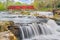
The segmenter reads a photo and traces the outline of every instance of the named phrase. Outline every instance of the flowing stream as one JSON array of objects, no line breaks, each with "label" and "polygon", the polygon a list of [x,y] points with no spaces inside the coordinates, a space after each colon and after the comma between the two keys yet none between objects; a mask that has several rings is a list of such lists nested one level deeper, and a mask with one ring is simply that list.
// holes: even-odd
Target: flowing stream
[{"label": "flowing stream", "polygon": [[20,23],[19,27],[21,32],[20,39],[23,40],[41,40],[41,38],[37,39],[32,39],[41,35],[52,35],[54,32],[52,30],[47,24],[41,23],[37,24],[39,23],[30,23],[28,24],[21,25]]},{"label": "flowing stream", "polygon": [[[4,19],[4,20],[14,21],[16,23],[16,25],[18,25],[19,28],[19,32],[18,32],[20,35],[19,35],[19,39],[18,40],[60,40],[60,36],[53,35],[56,31],[52,28],[52,26],[49,25],[47,25],[47,23],[43,23],[47,21],[43,19],[42,22],[41,19],[38,19],[39,21],[38,22],[36,18],[33,17],[33,18],[30,18],[28,17],[26,18],[26,17],[23,18],[23,17],[22,18],[15,18],[14,16],[13,18],[8,17],[8,18],[4,18],[3,16],[2,21]],[[45,21],[43,22],[43,21]],[[19,24],[18,24],[19,23]]]}]

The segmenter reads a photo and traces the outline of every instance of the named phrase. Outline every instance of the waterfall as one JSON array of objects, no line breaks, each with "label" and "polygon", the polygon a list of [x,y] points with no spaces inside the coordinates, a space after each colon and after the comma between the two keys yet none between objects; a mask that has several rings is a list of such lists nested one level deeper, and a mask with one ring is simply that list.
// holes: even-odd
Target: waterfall
[{"label": "waterfall", "polygon": [[55,30],[58,30],[59,28],[59,27],[55,21],[51,19],[49,19],[47,23],[49,25]]},{"label": "waterfall", "polygon": [[[0,20],[6,20],[7,21],[8,20],[8,21],[13,21],[19,27],[19,30],[17,35],[20,37],[16,37],[19,38],[19,40],[57,40],[57,39],[60,38],[60,36],[57,36],[58,38],[56,38],[56,35],[55,35],[56,34],[56,29],[58,29],[60,27],[56,24],[54,20],[51,20],[51,19],[48,21],[48,19],[45,19],[45,18],[36,18],[36,17],[26,16],[26,17],[25,16],[15,16],[15,15],[14,16],[13,15],[12,16],[11,15],[5,15],[5,16],[3,16],[1,14],[2,18],[0,18]],[[54,36],[52,37],[52,34],[54,34]],[[49,36],[49,35],[51,35]],[[18,17],[19,17],[19,18]],[[37,20],[38,19],[38,20]],[[48,22],[47,21],[48,21]],[[47,23],[46,23],[47,22]],[[15,30],[14,30],[15,31]],[[54,33],[55,33],[55,34]],[[57,34],[58,35],[58,34]],[[60,34],[59,34],[60,35]],[[52,39],[51,39],[52,38]]]},{"label": "waterfall", "polygon": [[[19,40],[48,40],[48,39],[50,40],[49,38],[52,36],[53,33],[57,32],[53,28],[55,28],[55,27],[52,27],[52,25],[49,25],[54,23],[46,23],[48,19],[46,20],[46,19],[41,19],[40,17],[38,20],[36,18],[30,18],[30,17],[27,18],[27,17],[24,17],[24,18],[14,18],[10,20],[14,21],[15,24],[19,27],[19,32],[18,32],[19,37],[18,38],[19,38]],[[47,35],[51,35],[51,36],[47,36]],[[50,22],[52,22],[51,20]],[[49,37],[49,38],[46,38]],[[47,37],[46,36],[47,36]]]},{"label": "waterfall", "polygon": [[22,27],[20,25],[20,27],[22,34],[22,40],[24,37],[24,35]]},{"label": "waterfall", "polygon": [[47,36],[47,34],[52,34],[53,31],[51,31],[52,27],[51,29],[48,25],[45,24],[47,23],[43,23],[42,26],[44,30],[44,32]]},{"label": "waterfall", "polygon": [[28,24],[24,24],[22,26],[20,23],[19,27],[22,33],[22,36],[20,35],[22,38],[22,40],[29,39],[33,39],[31,38],[37,37],[41,35],[47,35],[48,33],[48,35],[52,34],[53,30],[52,32],[52,29],[48,28],[50,27],[44,23],[38,23],[40,24],[36,23],[32,23]]}]

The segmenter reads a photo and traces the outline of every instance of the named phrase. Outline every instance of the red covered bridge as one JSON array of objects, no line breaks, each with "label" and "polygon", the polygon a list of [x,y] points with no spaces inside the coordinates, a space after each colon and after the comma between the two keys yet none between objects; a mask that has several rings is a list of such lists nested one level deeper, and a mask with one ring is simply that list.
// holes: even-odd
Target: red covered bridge
[{"label": "red covered bridge", "polygon": [[24,9],[22,10],[29,9],[35,9],[34,6],[8,6],[8,9],[17,10],[19,10]]}]

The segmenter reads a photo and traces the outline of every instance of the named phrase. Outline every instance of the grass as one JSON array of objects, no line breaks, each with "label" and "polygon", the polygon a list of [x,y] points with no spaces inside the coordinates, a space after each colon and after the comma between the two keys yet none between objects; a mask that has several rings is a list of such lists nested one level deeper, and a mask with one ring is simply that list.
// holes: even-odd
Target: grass
[{"label": "grass", "polygon": [[52,11],[53,8],[41,8],[40,11]]}]

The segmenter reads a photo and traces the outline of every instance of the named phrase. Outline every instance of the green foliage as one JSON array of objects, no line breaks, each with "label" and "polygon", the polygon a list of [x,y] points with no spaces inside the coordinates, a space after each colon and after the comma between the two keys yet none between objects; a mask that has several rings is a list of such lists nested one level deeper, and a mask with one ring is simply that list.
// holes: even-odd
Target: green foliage
[{"label": "green foliage", "polygon": [[[50,10],[54,8],[55,7],[56,8],[60,8],[60,0],[53,0],[55,1],[51,0],[35,0],[33,4],[30,5],[34,5],[35,9],[38,10],[43,10],[41,11],[45,10],[49,10],[50,8]],[[19,3],[21,2],[16,2],[8,0],[6,2],[6,7],[4,3],[0,2],[0,12],[2,10],[6,10],[7,7],[13,5],[26,5],[28,4]]]},{"label": "green foliage", "polygon": [[60,8],[60,4],[59,3],[58,8]]},{"label": "green foliage", "polygon": [[0,2],[0,11],[5,10],[4,4]]},{"label": "green foliage", "polygon": [[36,10],[37,9],[38,9],[39,4],[38,0],[35,0],[33,4]]},{"label": "green foliage", "polygon": [[55,8],[60,8],[60,0],[44,0],[46,1],[42,0],[36,0],[38,1],[35,0],[34,4],[35,8],[38,8],[38,10],[43,10],[41,11],[48,10],[53,10]]},{"label": "green foliage", "polygon": [[7,6],[9,6],[13,5],[13,2],[9,1],[7,2]]},{"label": "green foliage", "polygon": [[53,8],[42,8],[38,11],[52,11]]},{"label": "green foliage", "polygon": [[20,2],[16,2],[15,5],[22,5]]},{"label": "green foliage", "polygon": [[58,2],[57,7],[58,8],[60,8],[60,2]]}]

